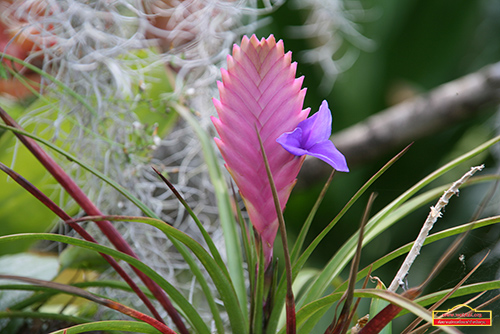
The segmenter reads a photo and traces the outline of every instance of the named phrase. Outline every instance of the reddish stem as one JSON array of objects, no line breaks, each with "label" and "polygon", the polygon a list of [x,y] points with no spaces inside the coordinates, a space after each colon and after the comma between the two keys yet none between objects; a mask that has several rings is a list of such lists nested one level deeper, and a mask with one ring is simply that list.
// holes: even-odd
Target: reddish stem
[{"label": "reddish stem", "polygon": [[[97,241],[84,229],[79,224],[70,222],[73,219],[55,203],[32,184],[20,175],[0,162],[0,169],[6,173],[15,181],[63,220],[81,236],[86,240],[97,244]],[[126,282],[145,304],[157,320],[163,323],[163,320],[151,302],[140,288],[135,283],[127,273],[123,269],[113,257],[103,253],[99,253],[115,270]]]},{"label": "reddish stem", "polygon": [[[33,154],[42,164],[47,170],[61,185],[88,215],[97,216],[102,216],[104,215],[94,204],[64,170],[37,144],[35,140],[17,133],[14,133],[19,139]],[[130,266],[157,299],[167,312],[179,330],[181,334],[190,334],[183,321],[166,294],[153,280],[136,268],[132,266]],[[117,249],[122,252],[138,259],[138,257],[133,251],[130,246],[123,237],[109,221],[100,221],[96,223],[99,228]],[[18,123],[0,107],[0,116],[7,125],[23,130]]]},{"label": "reddish stem", "polygon": [[57,290],[84,298],[117,311],[121,313],[145,322],[149,324],[158,330],[163,334],[176,334],[175,332],[163,323],[147,315],[129,307],[112,300],[100,297],[80,288],[73,286],[54,282],[19,276],[9,275],[0,275],[0,279],[8,279],[17,280],[28,283]]},{"label": "reddish stem", "polygon": [[[390,304],[387,306],[377,314],[360,330],[358,334],[373,334],[378,333],[401,312],[403,308],[394,304]],[[410,300],[413,300],[421,294],[422,290],[419,286],[405,291],[405,292],[400,295]]]}]

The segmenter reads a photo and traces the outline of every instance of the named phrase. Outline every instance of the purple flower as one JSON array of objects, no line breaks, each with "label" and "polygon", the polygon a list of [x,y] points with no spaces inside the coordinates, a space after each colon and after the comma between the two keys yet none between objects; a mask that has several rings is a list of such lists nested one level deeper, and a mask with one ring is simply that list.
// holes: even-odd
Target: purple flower
[{"label": "purple flower", "polygon": [[345,158],[337,149],[329,139],[331,135],[332,122],[332,118],[327,101],[323,101],[318,112],[312,116],[300,122],[297,127],[291,132],[284,132],[276,141],[288,152],[297,156],[310,155],[320,159],[331,165],[335,170],[343,172],[349,172]]}]

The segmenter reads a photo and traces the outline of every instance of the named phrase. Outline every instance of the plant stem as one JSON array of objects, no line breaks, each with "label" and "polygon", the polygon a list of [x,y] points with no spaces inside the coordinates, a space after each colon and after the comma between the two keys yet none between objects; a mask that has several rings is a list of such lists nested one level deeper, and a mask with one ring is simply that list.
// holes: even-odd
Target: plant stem
[{"label": "plant stem", "polygon": [[[20,175],[0,162],[0,170],[4,171],[9,176],[58,216],[63,220],[81,236],[86,240],[94,243],[98,243],[86,230],[76,223],[70,222],[73,219],[55,203],[32,184]],[[118,263],[113,257],[103,253],[99,253],[126,282],[144,303],[158,321],[163,322],[163,320],[154,306],[144,293]]]},{"label": "plant stem", "polygon": [[129,307],[109,299],[103,298],[95,295],[83,289],[77,287],[54,282],[41,280],[25,277],[9,275],[0,275],[0,279],[10,279],[17,280],[37,285],[51,288],[84,298],[117,311],[134,318],[148,323],[159,331],[164,334],[176,334],[175,332],[163,323],[147,315]]},{"label": "plant stem", "polygon": [[292,286],[292,268],[289,253],[286,231],[283,214],[281,208],[277,191],[270,168],[269,164],[260,135],[256,129],[261,151],[269,180],[277,214],[284,253],[287,288],[286,297],[286,327],[287,325],[286,334],[296,334],[296,323],[295,304]]},{"label": "plant stem", "polygon": [[[19,139],[32,153],[80,206],[88,215],[100,216],[104,215],[86,195],[71,177],[32,139],[16,133],[15,134]],[[182,319],[166,294],[153,280],[137,269],[132,266],[132,268],[165,309],[182,334],[188,334],[189,332]],[[117,249],[125,253],[138,259],[138,257],[124,238],[109,221],[99,221],[95,223]],[[19,129],[22,129],[18,123],[4,110],[0,107],[0,116],[6,124]]]}]

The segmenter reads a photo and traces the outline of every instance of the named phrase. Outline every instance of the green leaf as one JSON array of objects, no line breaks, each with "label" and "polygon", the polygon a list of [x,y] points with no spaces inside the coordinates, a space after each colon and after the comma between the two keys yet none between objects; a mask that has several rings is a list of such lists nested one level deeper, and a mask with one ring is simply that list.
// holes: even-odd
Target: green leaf
[{"label": "green leaf", "polygon": [[[34,96],[39,97],[41,97],[41,94],[32,86],[34,86],[38,87],[40,83],[31,81],[32,83],[31,85],[26,78],[17,71],[12,68],[7,67],[7,69],[13,78],[18,81],[31,92]],[[0,66],[0,73],[1,71],[1,64]],[[6,76],[8,75],[5,72]],[[0,62],[0,64],[2,63],[4,62]]]},{"label": "green leaf", "polygon": [[[400,316],[408,311],[424,319],[425,321],[432,322],[432,314],[417,303],[404,298],[396,294],[381,290],[373,289],[359,289],[354,292],[354,297],[377,298],[382,299],[399,306],[403,307],[403,311],[397,316]],[[319,312],[325,312],[337,301],[342,297],[343,292],[336,292],[324,297],[320,298],[304,306],[297,314],[297,326],[302,325],[309,319],[313,317]],[[498,288],[499,281],[494,284],[485,285],[484,283],[481,287],[477,286],[474,290],[483,291],[486,286],[492,289]],[[446,333],[458,333],[454,327],[448,327]],[[435,295],[433,300],[437,300],[447,292],[442,290],[439,295]],[[304,333],[309,333],[303,326],[300,330]],[[284,334],[284,328],[278,333],[280,334]],[[465,286],[459,289],[465,289]],[[428,304],[432,303],[430,300]],[[483,288],[483,290],[478,289]]]},{"label": "green leaf", "polygon": [[82,247],[106,254],[125,261],[138,269],[155,281],[161,288],[165,290],[172,300],[177,304],[197,333],[204,333],[209,334],[210,332],[207,326],[203,321],[194,307],[188,302],[184,296],[180,293],[160,275],[155,271],[136,258],[132,257],[113,249],[101,245],[71,237],[61,235],[46,233],[27,233],[25,234],[19,234],[0,237],[0,243],[5,242],[16,242],[20,240],[50,240],[69,244]]},{"label": "green leaf", "polygon": [[[0,274],[9,275],[21,275],[27,277],[45,280],[51,280],[55,278],[59,271],[59,265],[58,258],[54,256],[45,256],[29,253],[19,253],[19,254],[0,256]],[[4,310],[16,303],[32,294],[31,292],[17,291],[4,291],[0,293],[0,310]],[[5,279],[2,283],[6,283]]]},{"label": "green leaf", "polygon": [[[21,310],[38,303],[43,303],[53,296],[61,293],[61,291],[50,288],[40,286],[23,284],[2,284],[0,287],[0,291],[5,290],[13,290],[36,291],[40,293],[35,294],[30,297],[10,306],[8,310]],[[127,292],[134,293],[128,284],[122,281],[116,281],[104,280],[102,281],[90,281],[73,283],[68,285],[83,288],[94,287],[109,288],[122,290]],[[145,293],[148,298],[155,298],[147,288],[143,287],[140,289]]]},{"label": "green leaf", "polygon": [[[480,293],[485,291],[489,291],[493,290],[500,289],[500,280],[496,280],[492,281],[482,282],[461,286],[449,299],[462,296],[475,294]],[[438,301],[450,291],[453,289],[447,289],[428,294],[415,300],[419,305],[425,306],[433,304]],[[400,315],[403,315],[407,313],[407,311],[403,311]]]},{"label": "green leaf", "polygon": [[67,159],[74,162],[83,168],[87,170],[107,183],[114,188],[138,207],[142,212],[148,216],[157,218],[154,212],[150,209],[135,196],[112,179],[102,173],[96,169],[89,165],[55,145],[48,141],[35,135],[25,131],[9,126],[0,123],[0,127],[33,139],[39,142],[52,149],[63,156]]},{"label": "green leaf", "polygon": [[265,260],[263,254],[262,243],[258,243],[261,245],[260,247],[258,263],[259,264],[256,274],[256,281],[254,290],[252,292],[252,302],[251,304],[252,308],[251,312],[252,316],[251,331],[252,334],[262,334],[263,330],[263,312],[264,308],[263,303],[266,296],[264,295],[265,271],[264,264]]},{"label": "green leaf", "polygon": [[[102,217],[85,217],[84,220],[100,220],[104,219],[112,221],[121,220],[125,220],[131,222],[139,222],[148,224],[159,229],[167,235],[176,239],[185,245],[196,255],[211,277],[218,290],[225,305],[233,331],[240,333],[246,333],[248,329],[246,320],[244,320],[238,300],[231,282],[206,250],[197,242],[187,235],[162,221],[153,218],[137,217],[111,216],[106,216]],[[185,313],[187,317],[192,319],[194,327],[201,326],[199,322],[201,319],[198,314],[179,292],[153,270],[138,260],[109,248],[103,246],[77,239],[58,235],[40,233],[38,234],[22,234],[0,237],[0,242],[7,240],[40,239],[60,241],[105,253],[126,261],[142,271],[158,283],[181,308]],[[201,329],[197,329],[200,333]]]},{"label": "green leaf", "polygon": [[172,104],[172,106],[189,124],[193,128],[199,139],[202,146],[203,153],[208,167],[209,173],[214,189],[217,198],[219,217],[223,231],[226,245],[226,251],[228,259],[228,268],[245,318],[248,322],[248,316],[246,286],[244,276],[243,259],[241,246],[234,216],[226,183],[219,166],[219,162],[213,148],[213,142],[188,109],[178,104]]},{"label": "green leaf", "polygon": [[[377,298],[373,298],[371,301],[369,311],[370,319],[381,311],[388,305],[389,305],[389,302],[385,300]],[[392,332],[392,323],[390,323],[379,332],[381,334],[391,334]],[[386,291],[387,289],[386,287],[381,280],[377,279],[376,289]]]},{"label": "green leaf", "polygon": [[292,263],[296,263],[299,255],[312,222],[319,207],[323,200],[335,173],[335,170],[333,169],[321,192],[318,197],[301,229],[293,247],[291,253],[291,259]]},{"label": "green leaf", "polygon": [[[232,240],[226,240],[229,264],[229,273],[233,267],[232,279],[236,280],[235,284],[239,283],[237,291],[244,314],[245,318],[248,319],[248,315],[246,293],[246,289],[243,272],[243,261],[236,231],[236,226],[232,212],[227,190],[220,171],[217,166],[217,160],[212,149],[210,154],[207,153],[207,161],[212,161],[209,165],[212,170],[217,169],[213,173],[212,178],[215,190],[218,197],[218,203],[219,207],[221,224],[227,228],[229,234],[235,237],[226,237]],[[39,137],[28,132],[11,127],[6,125],[0,124],[0,128],[8,129],[13,132],[21,134],[44,144],[82,167],[106,182],[118,191],[143,211],[143,213],[152,218],[158,218],[152,210],[151,210],[135,196],[116,182],[91,166],[85,163],[51,143]],[[193,272],[197,277],[199,282],[203,285],[206,292],[209,291],[208,286],[203,281],[203,277],[188,253],[184,250],[182,245],[171,239],[174,245],[181,253]],[[208,141],[205,146],[210,146]],[[230,242],[236,240],[235,244]],[[179,105],[178,108],[184,108]]]},{"label": "green leaf", "polygon": [[[365,246],[378,235],[391,226],[386,221],[387,216],[394,211],[425,186],[450,170],[487,149],[500,140],[500,135],[445,165],[427,176],[405,192],[376,214],[371,218],[366,227],[366,231],[363,243]],[[330,260],[316,280],[310,287],[305,297],[301,299],[299,305],[303,305],[320,297],[326,290],[332,280],[340,273],[350,260],[354,254],[357,237],[356,232],[336,253]]]},{"label": "green leaf", "polygon": [[[310,333],[312,329],[323,315],[330,307],[342,297],[343,292],[335,292],[325,297],[320,298],[311,303],[304,305],[297,313],[297,327],[299,333]],[[283,327],[279,332],[279,334],[283,334],[285,332]],[[306,321],[309,323],[306,325]],[[324,311],[321,313],[319,312]]]},{"label": "green leaf", "polygon": [[[0,208],[0,216],[2,220],[2,228],[0,228],[0,235],[27,232],[44,232],[54,225],[56,216],[46,207],[37,201],[33,201],[33,196],[26,191],[4,174],[0,173]],[[38,184],[41,188],[50,189],[55,186],[56,182],[52,179],[47,177],[47,173],[29,151],[21,145],[16,148],[16,140],[12,133],[4,133],[0,138],[0,160],[6,164],[11,164],[28,179],[32,182]],[[28,241],[20,243],[12,244],[0,249],[0,254],[22,252],[27,251],[31,245]],[[11,163],[15,157],[16,163]],[[27,215],[27,209],[29,206],[29,215]],[[1,128],[6,126],[0,123]]]},{"label": "green leaf", "polygon": [[39,312],[23,311],[12,311],[0,311],[0,318],[7,318],[11,319],[16,318],[29,318],[52,319],[59,320],[61,321],[75,323],[86,323],[90,320],[79,317],[64,314],[56,313]]},{"label": "green leaf", "polygon": [[[408,311],[414,314],[428,322],[432,324],[432,313],[427,310],[415,302],[393,293],[384,290],[374,289],[364,289],[360,290],[356,290],[355,295],[359,297],[381,298],[391,303],[391,304],[399,306]],[[452,334],[462,334],[460,331],[453,327],[442,326],[441,328],[444,332]]]},{"label": "green leaf", "polygon": [[[402,151],[388,162],[358,190],[344,207],[328,225],[311,243],[294,264],[292,269],[293,279],[295,279],[298,273],[304,265],[309,257],[321,241],[343,216],[349,209],[380,176],[406,152],[409,148],[409,146]],[[285,290],[285,281],[283,277],[279,282],[276,298],[276,303],[270,318],[267,334],[272,334],[276,332],[280,314],[284,304],[286,291]],[[297,307],[301,307],[303,298],[301,297],[297,299]]]},{"label": "green leaf", "polygon": [[[176,239],[181,242],[191,250],[200,261],[211,277],[219,293],[227,311],[233,331],[244,334],[248,331],[247,320],[243,315],[242,309],[232,283],[229,277],[227,277],[226,272],[220,268],[218,264],[201,245],[185,233],[178,230],[166,223],[160,220],[151,218],[139,217],[111,216],[105,216],[104,219],[112,221],[123,220],[131,222],[138,222],[147,224],[156,227],[168,236]],[[81,219],[89,219],[96,220],[103,219],[103,217],[85,217]],[[245,304],[243,307],[247,307]]]},{"label": "green leaf", "polygon": [[[314,317],[318,312],[323,313],[327,310],[337,301],[342,297],[343,291],[335,292],[306,305],[297,313],[297,325],[303,325],[308,320]],[[452,298],[472,294],[499,289],[500,287],[500,280],[494,281],[484,282],[467,285],[461,287],[453,294]],[[426,295],[415,300],[415,302],[422,306],[430,305],[439,300],[452,289],[447,289]],[[373,289],[368,289],[366,290],[355,290],[355,296],[360,297],[370,297],[362,294],[367,291],[373,291]],[[401,316],[410,312],[410,311],[404,309],[398,316]],[[300,329],[305,333],[309,333],[310,331],[305,330],[305,326]],[[284,329],[281,329],[280,334],[284,334]],[[317,323],[317,320],[312,323]]]},{"label": "green leaf", "polygon": [[86,333],[92,331],[103,331],[105,332],[114,330],[119,331],[139,333],[150,334],[160,334],[162,333],[150,325],[142,322],[132,321],[115,320],[113,321],[103,321],[93,322],[77,325],[49,333],[52,334],[73,334]]},{"label": "green leaf", "polygon": [[0,61],[0,78],[5,80],[9,79],[8,78],[7,72],[5,68],[4,62]]},{"label": "green leaf", "polygon": [[[159,172],[154,167],[153,169],[167,185],[178,199],[195,222],[209,248],[210,251],[213,257],[218,264],[220,269],[224,272],[229,279],[229,274],[221,257],[215,245],[209,235],[196,215],[184,199],[171,183]],[[212,312],[214,321],[218,332],[223,334],[224,330],[224,326],[217,305],[210,289],[201,272],[195,263],[189,261],[191,269],[197,278],[206,297],[206,299]]]},{"label": "green leaf", "polygon": [[[158,175],[167,185],[171,190],[192,218],[195,223],[200,231],[214,259],[219,265],[219,266],[223,271],[227,272],[227,269],[222,259],[218,250],[213,241],[201,222],[185,200],[169,180],[153,167],[153,169]],[[226,274],[229,276],[229,273]]]},{"label": "green leaf", "polygon": [[102,257],[97,253],[84,248],[69,246],[61,252],[59,256],[59,260],[61,267],[61,271],[68,268],[78,269],[91,270],[102,272],[110,267],[109,263]]},{"label": "green leaf", "polygon": [[[408,201],[389,215],[386,219],[396,221],[404,217],[418,208],[434,199],[438,198],[443,192],[445,190],[449,188],[450,184],[430,190]],[[424,243],[426,245],[442,239],[462,233],[470,229],[474,229],[495,224],[500,222],[500,216],[494,216],[451,228],[429,235]],[[374,271],[394,259],[409,252],[413,243],[413,241],[399,248],[380,258],[359,272],[357,278],[358,281],[364,278],[368,273],[370,267]],[[492,175],[488,176],[473,177],[463,185],[463,187],[478,183],[497,179],[499,176]],[[344,288],[346,284],[339,287],[339,292]]]},{"label": "green leaf", "polygon": [[[132,194],[110,178],[92,167],[84,163],[58,147],[47,141],[39,137],[22,130],[0,124],[0,127],[4,127],[12,131],[34,139],[48,146],[64,156],[68,159],[75,162],[85,169],[88,170],[109,184],[116,189],[137,206],[148,216],[157,218],[155,214],[145,205]],[[197,279],[207,298],[207,300],[213,313],[216,326],[220,331],[223,327],[219,312],[214,299],[201,271],[189,252],[182,244],[168,236],[172,242],[175,248],[179,251],[190,268],[193,274]]]},{"label": "green leaf", "polygon": [[[346,283],[341,286],[333,293],[308,304],[301,308],[297,314],[297,326],[304,332],[308,332],[331,306],[341,297],[347,285]],[[474,229],[495,224],[500,222],[500,216],[496,216],[483,219],[452,228],[430,235],[423,244],[426,245],[443,239],[452,236]],[[363,279],[368,273],[371,266],[373,271],[390,261],[406,253],[410,250],[413,243],[409,243],[379,259],[358,273],[357,280]],[[456,297],[467,293],[463,293],[464,289],[469,288],[468,293],[472,293],[498,288],[500,281],[488,282],[461,287],[453,296]],[[437,301],[450,290],[445,290],[440,292],[434,293],[420,298],[416,300],[422,305],[427,305]],[[431,190],[426,194],[419,195],[426,198],[428,195],[436,192],[436,190]],[[307,322],[310,325],[305,325],[301,328],[298,326]],[[420,201],[419,197],[411,200],[414,201]],[[410,201],[404,205],[412,206]],[[467,181],[473,183],[474,179]],[[403,314],[408,312],[402,311]],[[403,209],[402,205],[399,209]],[[485,176],[484,179],[489,179]],[[450,187],[445,186],[446,189]]]}]

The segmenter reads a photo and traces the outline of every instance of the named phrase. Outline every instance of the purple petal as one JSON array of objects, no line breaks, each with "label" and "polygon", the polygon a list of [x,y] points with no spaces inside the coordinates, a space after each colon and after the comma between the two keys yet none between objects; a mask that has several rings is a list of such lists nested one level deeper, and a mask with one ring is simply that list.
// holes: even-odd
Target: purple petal
[{"label": "purple petal", "polygon": [[284,133],[276,140],[286,151],[297,156],[301,156],[307,154],[318,158],[328,163],[336,170],[344,172],[348,172],[349,170],[344,156],[340,153],[329,139],[331,132],[332,117],[328,105],[327,101],[323,101],[318,112],[305,120],[299,123],[297,128],[293,131]]},{"label": "purple petal", "polygon": [[318,112],[313,115],[300,123],[297,127],[302,128],[303,133],[302,136],[302,147],[307,149],[316,144],[317,143],[322,142],[329,139],[332,129],[332,119],[331,112],[328,107],[328,104],[326,100],[324,100],[321,105]]},{"label": "purple petal", "polygon": [[345,157],[337,149],[331,141],[327,140],[316,144],[309,148],[307,154],[313,156],[322,160],[332,166],[335,170],[343,172],[349,172],[346,161]]},{"label": "purple petal", "polygon": [[283,134],[275,140],[282,146],[282,147],[290,153],[299,156],[303,155],[308,154],[308,151],[303,148],[301,144],[302,140],[302,129],[298,127],[291,132],[287,132]]}]

